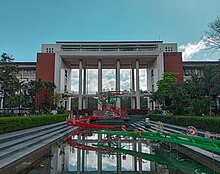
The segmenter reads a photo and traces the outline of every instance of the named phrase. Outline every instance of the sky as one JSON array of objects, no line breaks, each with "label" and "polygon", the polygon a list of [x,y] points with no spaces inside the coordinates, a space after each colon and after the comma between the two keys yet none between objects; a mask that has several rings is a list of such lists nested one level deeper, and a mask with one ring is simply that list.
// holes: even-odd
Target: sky
[{"label": "sky", "polygon": [[[142,41],[161,40],[167,43],[177,43],[179,51],[183,52],[183,60],[216,60],[220,59],[220,53],[207,51],[204,42],[205,31],[209,31],[208,24],[216,19],[220,14],[220,0],[61,0],[0,0],[0,54],[5,52],[14,57],[16,62],[35,62],[37,53],[41,51],[41,44],[53,44],[57,41]],[[115,83],[115,70],[110,70],[103,73],[103,88],[114,89]],[[125,70],[121,75],[121,89],[129,90],[131,82],[130,70]],[[97,71],[88,70],[89,82],[88,80],[89,90],[97,90]],[[72,89],[78,92],[78,71],[73,69],[72,78]],[[140,71],[140,88],[146,91],[146,70]]]},{"label": "sky", "polygon": [[220,56],[215,53],[211,55],[204,51],[203,37],[208,29],[208,23],[212,21],[218,16],[220,16],[220,0],[61,0],[0,0],[0,4],[1,8],[0,13],[0,53],[5,52],[14,56],[15,61],[36,61],[37,52],[41,52],[41,44],[46,43],[54,43],[57,41],[114,41],[151,40],[161,40],[165,42],[177,43],[179,47],[179,51],[182,51],[184,60],[218,60]]}]

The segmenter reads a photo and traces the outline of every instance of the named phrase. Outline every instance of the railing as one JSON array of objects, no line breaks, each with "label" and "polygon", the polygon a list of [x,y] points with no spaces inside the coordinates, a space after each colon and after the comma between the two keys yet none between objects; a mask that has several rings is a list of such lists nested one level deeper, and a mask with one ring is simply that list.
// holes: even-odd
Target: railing
[{"label": "railing", "polygon": [[61,47],[62,51],[87,51],[102,52],[109,51],[126,52],[130,52],[153,51],[157,51],[158,49],[158,45],[154,44],[149,44],[151,45],[62,45]]}]

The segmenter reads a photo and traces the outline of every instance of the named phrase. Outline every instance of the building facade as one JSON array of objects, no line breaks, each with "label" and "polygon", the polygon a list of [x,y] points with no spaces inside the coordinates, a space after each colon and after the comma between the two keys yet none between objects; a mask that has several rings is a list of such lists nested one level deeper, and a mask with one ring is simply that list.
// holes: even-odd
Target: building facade
[{"label": "building facade", "polygon": [[[120,69],[130,69],[132,73],[131,78],[131,101],[131,108],[135,108],[140,109],[140,96],[150,97],[151,92],[157,90],[157,81],[161,79],[164,72],[174,72],[178,73],[178,80],[182,82],[183,78],[182,53],[178,52],[176,43],[164,43],[161,41],[132,41],[128,42],[57,42],[54,44],[43,44],[41,53],[37,53],[36,74],[36,79],[40,79],[54,83],[56,86],[55,92],[65,94],[65,106],[67,110],[71,110],[71,98],[78,98],[78,109],[86,109],[86,97],[96,96],[96,94],[87,94],[87,69],[98,69],[98,89],[96,92],[103,92],[102,81],[102,69],[115,69],[116,75],[115,79],[116,83],[115,90],[120,92]],[[78,93],[73,93],[71,90],[71,69],[79,69],[79,84]],[[147,94],[140,93],[140,87],[139,70],[141,69],[147,69]],[[120,107],[120,99],[118,99],[116,106]],[[100,111],[102,109],[100,105],[99,107]]]},{"label": "building facade", "polygon": [[184,81],[189,80],[191,78],[192,74],[195,74],[200,77],[204,75],[204,70],[205,66],[217,66],[219,63],[219,61],[186,61],[184,62],[183,63],[183,67],[184,75],[183,77]]},{"label": "building facade", "polygon": [[[182,61],[182,53],[177,51],[177,43],[164,43],[161,41],[145,41],[137,42],[131,41],[133,42],[57,42],[54,44],[43,44],[41,52],[37,54],[37,62],[16,62],[20,71],[17,76],[21,81],[27,82],[31,80],[40,79],[43,81],[55,83],[56,87],[55,92],[66,95],[63,105],[67,110],[71,110],[71,98],[76,98],[78,101],[78,109],[87,109],[86,100],[89,97],[96,97],[96,92],[103,92],[102,77],[102,69],[115,69],[116,74],[115,79],[117,85],[113,88],[120,92],[120,69],[130,69],[131,75],[131,92],[122,95],[131,97],[131,108],[140,108],[140,98],[143,97],[148,99],[148,107],[154,107],[150,102],[149,97],[153,91],[157,90],[157,81],[161,79],[164,72],[174,72],[178,73],[178,80],[181,81],[190,79],[191,75],[194,73],[202,77],[205,65],[218,65],[218,61],[213,62],[203,61]],[[88,74],[88,69],[98,69],[98,90],[91,94],[88,93],[88,84],[87,80]],[[71,69],[78,69],[79,71],[78,82],[79,80],[78,93],[71,90]],[[139,69],[146,69],[147,73],[147,91],[140,91]],[[120,107],[121,101],[119,100],[116,105]],[[98,106],[100,110],[103,109],[99,106]]]},{"label": "building facade", "polygon": [[[21,82],[27,83],[28,82],[32,80],[36,80],[36,62],[16,62],[13,64],[17,65],[18,68],[18,72],[17,77],[20,81]],[[3,109],[3,97],[1,93],[0,96],[0,109]]]}]

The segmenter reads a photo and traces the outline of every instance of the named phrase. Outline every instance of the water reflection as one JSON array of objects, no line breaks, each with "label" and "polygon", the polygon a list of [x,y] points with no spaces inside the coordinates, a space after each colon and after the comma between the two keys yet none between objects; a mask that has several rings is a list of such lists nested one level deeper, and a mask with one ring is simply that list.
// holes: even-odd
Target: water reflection
[{"label": "water reflection", "polygon": [[196,162],[174,150],[170,151],[170,147],[158,142],[128,137],[110,137],[100,134],[91,134],[91,131],[89,135],[86,133],[82,134],[76,134],[69,139],[68,143],[64,143],[53,146],[51,150],[51,153],[46,155],[45,158],[38,161],[28,170],[22,172],[31,174],[36,173],[49,173],[53,174],[62,173],[73,173],[77,174],[84,173],[95,173],[99,174],[112,173],[123,174],[129,172],[133,174],[150,173],[178,173],[182,174],[187,173],[199,173],[208,174],[214,173],[214,171]]},{"label": "water reflection", "polygon": [[[204,173],[213,173],[209,169],[194,162],[189,161],[189,159],[184,159],[187,157],[182,157],[177,153],[171,153],[159,143],[153,143],[147,140],[137,139],[125,137],[111,136],[105,136],[100,134],[96,135],[89,136],[83,135],[78,135],[71,140],[81,144],[80,151],[79,149],[75,149],[74,154],[69,156],[70,166],[69,171],[74,171],[78,173],[88,171],[97,171],[100,173],[107,171],[112,172],[121,173],[125,171],[129,171],[135,173],[140,173],[143,171],[147,171],[153,173],[158,171],[161,173],[168,171],[177,171],[181,173],[194,173],[198,169]],[[78,148],[80,147],[74,145],[74,143],[70,143],[73,147]],[[91,147],[90,151],[88,151],[88,147]]]}]

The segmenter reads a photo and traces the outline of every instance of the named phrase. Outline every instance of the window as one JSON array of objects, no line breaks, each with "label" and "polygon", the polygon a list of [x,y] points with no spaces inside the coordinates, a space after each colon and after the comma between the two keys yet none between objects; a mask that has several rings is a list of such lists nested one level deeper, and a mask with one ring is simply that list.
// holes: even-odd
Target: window
[{"label": "window", "polygon": [[171,47],[165,47],[165,52],[173,52],[173,48]]},{"label": "window", "polygon": [[151,73],[151,77],[155,76],[154,75],[154,70],[152,68]]},{"label": "window", "polygon": [[65,84],[64,88],[64,92],[67,92],[67,85]]},{"label": "window", "polygon": [[65,70],[65,78],[67,78],[67,70]]},{"label": "window", "polygon": [[46,53],[53,53],[53,48],[46,48]]},{"label": "window", "polygon": [[154,85],[152,85],[152,92],[154,92]]}]

